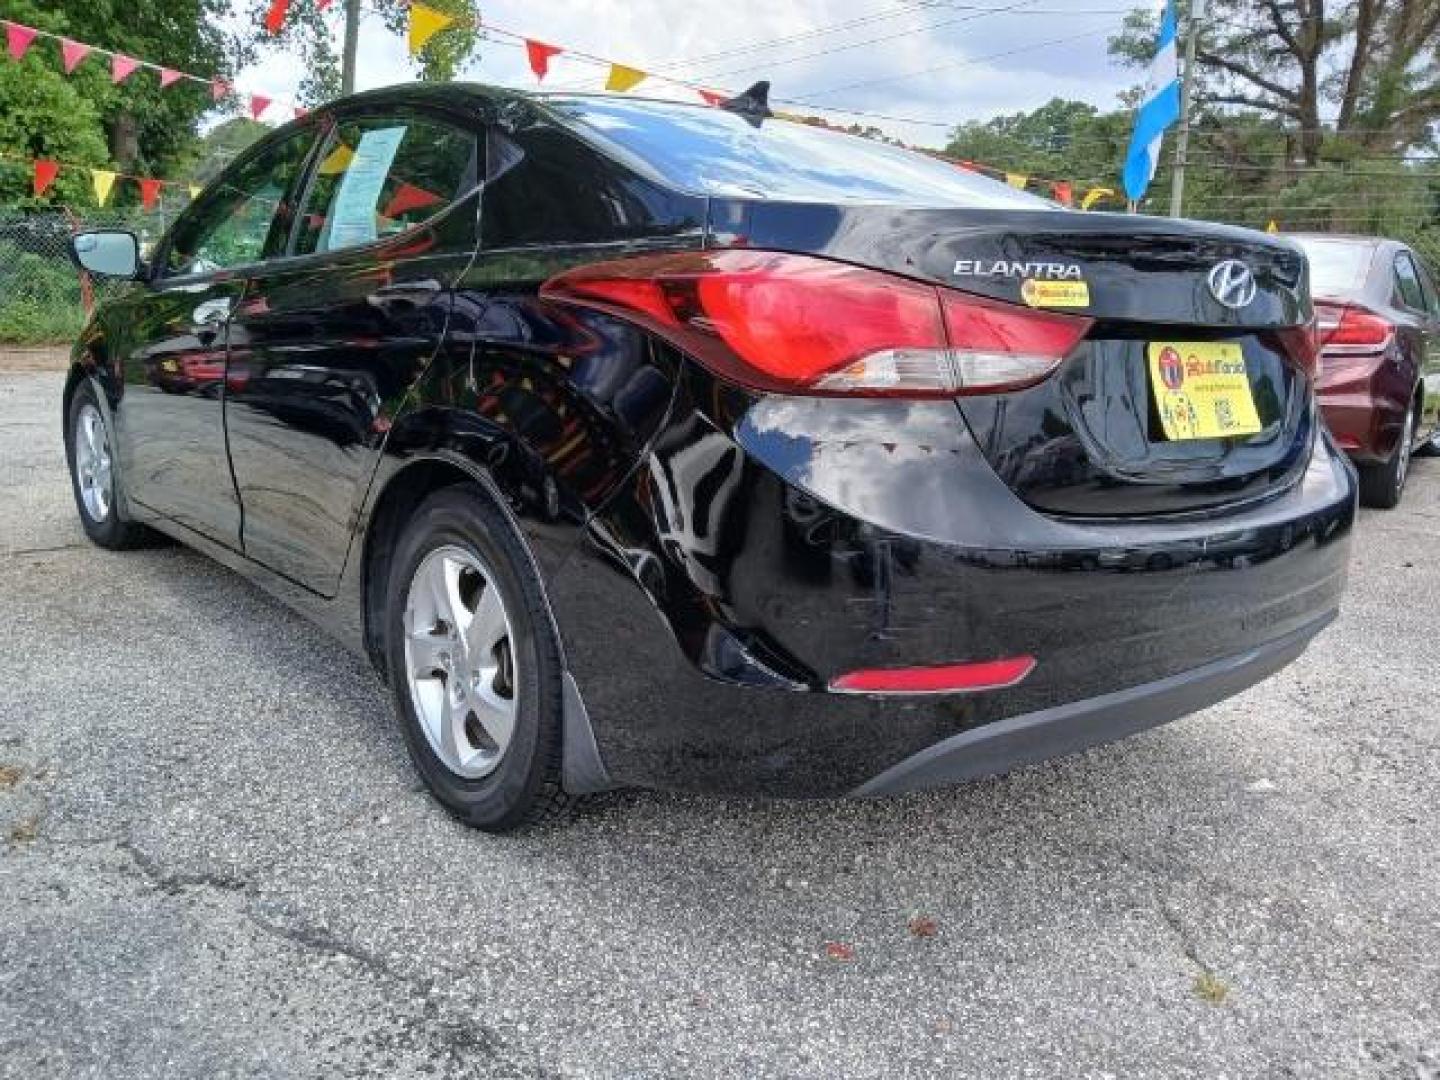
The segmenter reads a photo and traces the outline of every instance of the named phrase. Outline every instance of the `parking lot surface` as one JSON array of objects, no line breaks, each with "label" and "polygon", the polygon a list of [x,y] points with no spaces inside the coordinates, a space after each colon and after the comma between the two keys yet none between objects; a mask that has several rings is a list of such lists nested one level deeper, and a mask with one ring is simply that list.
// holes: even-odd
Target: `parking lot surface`
[{"label": "parking lot surface", "polygon": [[941,793],[882,802],[774,803],[629,793],[603,797],[566,826],[497,839],[456,826],[417,786],[383,690],[363,664],[235,575],[178,546],[115,554],[88,545],[77,523],[61,455],[58,373],[0,373],[0,1077],[920,1077],[1440,1077],[1440,460],[1420,460],[1401,510],[1362,515],[1345,614],[1295,666],[1236,700],[1122,744]]}]

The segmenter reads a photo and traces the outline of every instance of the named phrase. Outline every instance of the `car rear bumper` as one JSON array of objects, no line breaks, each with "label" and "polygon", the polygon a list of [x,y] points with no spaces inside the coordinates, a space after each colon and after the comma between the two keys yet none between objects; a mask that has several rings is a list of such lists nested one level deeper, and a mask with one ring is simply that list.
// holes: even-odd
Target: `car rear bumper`
[{"label": "car rear bumper", "polygon": [[1001,720],[973,730],[958,733],[903,760],[858,787],[851,794],[864,797],[899,794],[1001,773],[1020,765],[1048,759],[1108,743],[1196,712],[1233,696],[1276,673],[1299,656],[1315,636],[1336,618],[1332,611],[1279,638],[1249,650],[1173,676],[1080,701]]},{"label": "car rear bumper", "polygon": [[1343,357],[1323,357],[1323,376],[1317,390],[1317,397],[1325,421],[1339,447],[1356,460],[1369,463],[1385,461],[1394,453],[1411,399],[1412,387],[1400,374],[1389,353],[1377,356]]},{"label": "car rear bumper", "polygon": [[[769,444],[748,431],[687,433],[670,448],[663,436],[644,470],[590,523],[589,542],[551,581],[551,601],[604,771],[615,782],[678,789],[809,797],[901,790],[994,771],[1150,727],[1236,692],[1292,659],[1339,608],[1357,496],[1353,471],[1322,437],[1299,484],[1268,500],[1217,516],[1100,523],[1058,519],[1034,512],[1005,487],[963,430],[945,447],[923,411],[908,405],[883,429],[908,432],[924,446],[868,439],[858,423],[839,424],[840,439],[799,446],[790,426],[784,444]],[[987,693],[923,696],[836,694],[825,689],[837,675],[860,669],[983,661],[1025,655],[1039,661],[1030,676],[1013,688]]]}]

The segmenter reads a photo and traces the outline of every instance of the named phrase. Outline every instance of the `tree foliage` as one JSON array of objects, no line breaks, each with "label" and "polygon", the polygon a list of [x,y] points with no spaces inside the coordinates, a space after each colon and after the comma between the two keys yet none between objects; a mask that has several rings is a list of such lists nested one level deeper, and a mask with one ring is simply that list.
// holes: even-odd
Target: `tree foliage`
[{"label": "tree foliage", "polygon": [[[1298,154],[1312,167],[1323,157],[1327,139],[1335,136],[1371,150],[1397,151],[1432,142],[1431,128],[1440,118],[1440,0],[1231,0],[1211,3],[1197,42],[1198,71],[1195,87],[1197,103],[1214,111],[1242,109],[1282,122],[1295,131]],[[1133,64],[1147,63],[1153,49],[1155,22],[1154,10],[1139,10],[1127,17],[1124,31],[1111,41],[1111,53]]]}]

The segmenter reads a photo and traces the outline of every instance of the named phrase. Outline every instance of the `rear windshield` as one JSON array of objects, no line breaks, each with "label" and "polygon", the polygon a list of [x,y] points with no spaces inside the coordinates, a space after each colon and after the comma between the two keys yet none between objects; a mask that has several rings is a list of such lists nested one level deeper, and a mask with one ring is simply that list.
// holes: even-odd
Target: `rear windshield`
[{"label": "rear windshield", "polygon": [[916,206],[1017,209],[1054,209],[1057,204],[919,153],[872,140],[778,119],[767,119],[757,124],[724,109],[653,101],[596,97],[549,97],[545,103],[581,127],[589,139],[618,148],[644,161],[672,186],[691,193],[782,200],[896,204]]},{"label": "rear windshield", "polygon": [[1310,261],[1312,294],[1320,296],[1353,292],[1362,289],[1374,250],[1373,244],[1352,241],[1306,238],[1297,238]]}]

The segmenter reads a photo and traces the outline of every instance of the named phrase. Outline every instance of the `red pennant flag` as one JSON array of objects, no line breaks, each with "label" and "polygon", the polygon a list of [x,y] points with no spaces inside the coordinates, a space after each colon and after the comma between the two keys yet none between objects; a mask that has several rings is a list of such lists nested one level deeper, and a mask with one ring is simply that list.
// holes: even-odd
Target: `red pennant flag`
[{"label": "red pennant flag", "polygon": [[271,103],[271,99],[267,97],[257,94],[250,95],[250,113],[253,119],[258,120]]},{"label": "red pennant flag", "polygon": [[91,46],[63,38],[61,45],[64,71],[68,74],[73,73],[74,69],[91,51]]},{"label": "red pennant flag", "polygon": [[162,68],[159,75],[160,87],[164,89],[176,82],[182,77],[181,73],[172,69]]},{"label": "red pennant flag", "polygon": [[278,34],[282,28],[291,0],[272,0],[271,4],[264,19],[264,24],[268,32],[272,35]]},{"label": "red pennant flag", "polygon": [[333,0],[318,0],[318,11],[323,12],[329,7]]},{"label": "red pennant flag", "polygon": [[439,195],[407,182],[402,182],[382,212],[383,217],[393,218],[408,211],[438,204],[444,201]]},{"label": "red pennant flag", "polygon": [[229,83],[223,80],[217,79],[212,79],[211,86],[212,100],[218,102],[229,93],[231,88]]},{"label": "red pennant flag", "polygon": [[112,55],[112,84],[120,84],[139,67],[139,61],[127,56],[118,53]]},{"label": "red pennant flag", "polygon": [[707,105],[717,106],[727,100],[726,95],[712,91],[701,89],[697,91]]},{"label": "red pennant flag", "polygon": [[160,193],[162,181],[158,179],[142,178],[138,180],[140,188],[142,207],[147,210],[152,209]]},{"label": "red pennant flag", "polygon": [[562,48],[531,39],[527,39],[525,43],[530,67],[538,80],[542,80],[548,72],[548,65],[551,58],[564,52]]},{"label": "red pennant flag", "polygon": [[59,170],[59,163],[52,160],[39,159],[33,162],[33,193],[35,197],[41,196],[55,180]]},{"label": "red pennant flag", "polygon": [[10,22],[5,22],[8,51],[10,58],[17,61],[22,59],[37,35],[37,31],[26,26]]},{"label": "red pennant flag", "polygon": [[1068,207],[1072,207],[1074,202],[1073,193],[1073,188],[1071,182],[1052,182],[1052,192],[1056,200]]}]

